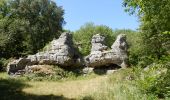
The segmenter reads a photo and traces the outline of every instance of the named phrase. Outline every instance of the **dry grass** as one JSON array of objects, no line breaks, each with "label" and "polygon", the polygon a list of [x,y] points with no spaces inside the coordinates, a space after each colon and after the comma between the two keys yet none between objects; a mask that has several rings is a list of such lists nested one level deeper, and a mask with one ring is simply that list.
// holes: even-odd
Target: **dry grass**
[{"label": "dry grass", "polygon": [[34,65],[30,67],[30,71],[31,69],[33,73],[41,73],[50,74],[54,74],[56,72],[53,71],[54,67],[55,66],[46,65]]},{"label": "dry grass", "polygon": [[[49,99],[50,100],[56,100],[56,98],[55,98],[52,97],[60,97],[59,99],[57,98],[57,100],[80,100],[78,99],[87,100],[140,100],[154,100],[154,98],[150,97],[149,99],[148,96],[144,94],[140,93],[140,91],[132,84],[133,82],[129,80],[129,76],[132,70],[133,69],[128,69],[124,70],[120,70],[110,75],[96,76],[95,77],[87,76],[84,78],[81,77],[75,80],[52,81],[23,81],[24,86],[21,89],[20,94],[19,94],[15,96],[14,94],[14,97],[20,97],[19,95],[25,94],[22,96],[25,96],[30,100],[31,97],[28,95],[32,95],[34,100],[35,98],[44,96],[48,98],[49,97],[53,98],[54,99]],[[3,77],[7,76],[3,74],[2,74]],[[10,100],[12,98],[8,99]],[[47,99],[45,99],[45,100],[49,100]],[[0,76],[1,78],[1,73]]]},{"label": "dry grass", "polygon": [[[17,81],[10,78],[4,73],[0,73],[0,100],[20,100],[22,97],[22,100],[159,100],[153,95],[149,95],[142,93],[134,83],[132,69],[130,68],[125,70],[120,70],[110,75],[106,75],[100,76],[97,75],[94,77],[91,75],[84,77],[82,76],[72,80],[71,79],[59,81],[32,81],[24,80],[26,81],[21,80]],[[18,99],[12,99],[14,98],[20,98]],[[20,89],[19,91],[17,90]],[[18,91],[13,91],[16,90]]]},{"label": "dry grass", "polygon": [[83,80],[66,81],[64,82],[28,82],[26,83],[32,87],[26,88],[25,87],[22,91],[29,94],[30,92],[30,94],[41,95],[61,95],[68,98],[79,98],[77,97],[81,96],[91,93],[96,92],[99,87],[100,87],[103,82],[107,80],[107,76],[100,76],[98,77],[93,79]]}]

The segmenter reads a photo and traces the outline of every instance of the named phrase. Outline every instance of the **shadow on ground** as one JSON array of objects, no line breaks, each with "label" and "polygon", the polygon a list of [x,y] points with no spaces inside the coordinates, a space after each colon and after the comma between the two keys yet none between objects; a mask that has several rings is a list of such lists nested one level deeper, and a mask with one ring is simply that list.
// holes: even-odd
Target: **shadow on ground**
[{"label": "shadow on ground", "polygon": [[75,100],[73,99],[69,99],[62,96],[48,95],[37,95],[29,94],[22,92],[22,89],[27,87],[31,87],[27,85],[23,82],[17,80],[11,79],[0,79],[0,100]]},{"label": "shadow on ground", "polygon": [[103,75],[107,74],[107,71],[110,70],[117,70],[121,68],[121,67],[115,64],[110,64],[112,65],[102,66],[99,67],[93,69],[95,70],[93,70],[95,74],[99,75]]}]

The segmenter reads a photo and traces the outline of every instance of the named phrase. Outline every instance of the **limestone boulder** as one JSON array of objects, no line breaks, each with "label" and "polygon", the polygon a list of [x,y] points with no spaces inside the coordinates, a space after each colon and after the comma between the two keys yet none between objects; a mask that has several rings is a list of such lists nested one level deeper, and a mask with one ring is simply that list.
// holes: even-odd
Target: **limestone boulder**
[{"label": "limestone boulder", "polygon": [[91,43],[92,45],[91,52],[102,51],[109,49],[108,48],[105,44],[105,37],[100,35],[101,34],[97,34],[93,36],[92,39]]},{"label": "limestone boulder", "polygon": [[14,73],[18,71],[16,70],[26,69],[24,68],[28,65],[59,65],[63,67],[75,67],[82,66],[82,59],[79,54],[76,50],[73,45],[72,36],[72,34],[66,32],[60,35],[59,39],[55,39],[48,45],[50,45],[47,51],[39,52],[34,55],[30,55],[26,58],[21,58],[12,62],[8,64],[8,73]]},{"label": "limestone boulder", "polygon": [[[103,36],[99,36],[99,34],[98,34],[94,36],[93,35],[92,41],[93,45],[92,43],[92,48],[91,52],[87,57],[86,55],[85,60],[86,66],[90,67],[94,67],[94,68],[103,66],[107,66],[113,64],[115,64],[124,68],[127,67],[127,58],[128,60],[127,51],[127,47],[126,36],[123,34],[118,35],[116,40],[113,44],[111,48],[111,50],[106,50],[107,46],[106,46],[102,43],[104,43],[104,38],[101,37]],[[95,41],[99,41],[101,42],[97,42],[97,46],[98,46],[97,48],[93,46],[96,46],[94,42]],[[100,37],[100,38],[96,38],[96,37]],[[95,48],[97,49],[92,49]]]},{"label": "limestone boulder", "polygon": [[[21,59],[15,60],[11,62],[7,65],[7,73],[9,74],[13,74],[17,73],[20,74],[23,72],[24,74],[24,70],[27,64],[28,66],[31,61],[30,59],[23,58],[19,58]],[[21,72],[21,73],[20,73],[20,72]]]},{"label": "limestone boulder", "polygon": [[33,55],[30,55],[26,58],[21,58],[12,62],[9,63],[7,67],[7,72],[10,74],[14,74],[26,71],[30,72],[27,70],[33,68],[28,66],[41,65],[58,65],[65,68],[72,67],[81,67],[85,65],[88,69],[84,69],[84,73],[93,71],[91,69],[89,70],[89,68],[98,68],[102,66],[108,66],[114,64],[115,64],[122,67],[123,68],[127,67],[127,62],[128,58],[127,53],[127,48],[128,48],[126,40],[126,36],[123,34],[118,35],[117,39],[116,40],[111,47],[112,48],[108,50],[108,48],[105,44],[105,37],[101,36],[102,35],[97,34],[93,36],[91,42],[92,46],[91,51],[89,55],[85,57],[80,56],[79,52],[74,47],[72,39],[72,34],[66,32],[62,34],[61,35],[58,39],[54,39],[52,42],[51,41],[47,50],[42,52],[39,52]]},{"label": "limestone boulder", "polygon": [[38,54],[28,56],[28,59],[30,59],[33,65],[34,64],[36,63],[41,64],[45,64],[49,65],[50,64],[55,65],[59,65],[65,67],[70,66],[68,67],[73,66],[80,66],[81,62],[81,57],[79,55],[78,51],[76,51],[75,47],[74,49],[72,38],[72,34],[66,32],[60,35],[59,39],[55,39],[50,43],[50,47],[48,51],[42,52],[36,53]]}]

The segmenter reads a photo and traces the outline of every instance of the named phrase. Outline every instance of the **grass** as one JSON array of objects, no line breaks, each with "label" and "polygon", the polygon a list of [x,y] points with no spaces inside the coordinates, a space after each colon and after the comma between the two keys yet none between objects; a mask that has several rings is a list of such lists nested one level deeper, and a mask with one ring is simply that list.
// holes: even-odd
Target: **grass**
[{"label": "grass", "polygon": [[44,95],[40,94],[42,95],[37,95],[23,92],[23,89],[26,88],[30,87],[35,88],[25,82],[23,82],[19,80],[7,78],[5,74],[3,72],[0,77],[0,100],[71,100],[67,98],[60,95]]},{"label": "grass", "polygon": [[10,79],[6,73],[0,73],[0,100],[52,100],[158,100],[155,96],[144,94],[138,89],[134,83],[132,73],[132,69],[130,68],[128,69],[123,69],[116,72],[110,75],[96,75],[92,74],[85,76],[80,76],[76,78],[70,78],[64,79],[61,81],[31,81],[19,79]]},{"label": "grass", "polygon": [[0,75],[0,79],[5,79],[9,78],[8,74],[4,72],[1,72]]},{"label": "grass", "polygon": [[97,77],[98,75],[95,73],[83,74],[82,69],[64,69],[60,67],[56,66],[48,65],[35,65],[32,67],[32,71],[34,72],[30,73],[29,73],[22,75],[22,77],[17,78],[22,80],[29,81],[61,81],[76,80],[83,80]]},{"label": "grass", "polygon": [[144,94],[136,87],[134,82],[133,79],[132,74],[132,69],[125,69],[127,70],[122,70],[118,71],[113,74],[109,76],[107,80],[103,82],[101,86],[99,86],[98,91],[97,91],[93,93],[89,93],[88,95],[84,96],[81,97],[82,100],[157,100],[156,96]]},{"label": "grass", "polygon": [[[105,81],[107,77],[105,76],[101,76],[93,79],[85,80],[84,80],[64,81],[66,82],[28,82],[27,84],[31,85],[32,87],[28,88],[24,88],[23,91],[23,92],[28,93],[39,95],[47,95],[45,94],[49,95],[51,94],[54,95],[63,95],[64,97],[71,98],[77,98],[78,96],[82,96],[90,92],[94,92],[98,89],[102,82],[103,81]],[[32,88],[33,86],[35,88]]]},{"label": "grass", "polygon": [[87,75],[83,77],[84,76],[80,76],[76,78],[69,78],[58,81],[29,81],[22,78],[15,79],[11,78],[5,73],[0,73],[0,100],[28,100],[32,99],[39,100],[43,99],[44,100],[71,100],[78,99],[78,97],[88,94],[90,90],[90,92],[95,92],[101,84],[101,83],[107,79],[107,76],[103,75],[104,76],[98,76],[94,74]]}]

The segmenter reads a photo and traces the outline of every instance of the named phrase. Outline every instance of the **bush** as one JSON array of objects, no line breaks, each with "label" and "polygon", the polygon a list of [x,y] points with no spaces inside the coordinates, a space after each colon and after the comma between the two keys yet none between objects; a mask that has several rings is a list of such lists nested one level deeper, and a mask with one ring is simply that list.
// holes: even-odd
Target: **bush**
[{"label": "bush", "polygon": [[169,95],[170,89],[170,64],[164,64],[166,63],[162,64],[162,63],[157,64],[155,63],[149,66],[144,69],[143,69],[139,67],[135,68],[134,73],[135,71],[135,75],[134,76],[136,77],[135,80],[137,86],[143,93],[156,95],[157,97],[161,98],[170,97],[170,93]]},{"label": "bush", "polygon": [[14,60],[12,58],[8,59],[2,58],[0,60],[0,71],[6,71],[6,67],[8,63],[12,60]]}]

